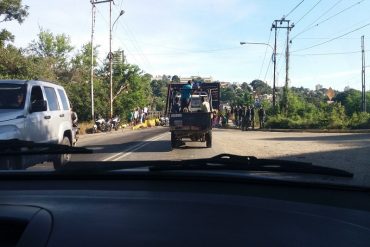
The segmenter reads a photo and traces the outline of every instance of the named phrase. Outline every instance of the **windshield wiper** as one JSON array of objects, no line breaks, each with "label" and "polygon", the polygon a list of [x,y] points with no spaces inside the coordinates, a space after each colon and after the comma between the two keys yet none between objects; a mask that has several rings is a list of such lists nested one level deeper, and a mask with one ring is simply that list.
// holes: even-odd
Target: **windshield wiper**
[{"label": "windshield wiper", "polygon": [[60,170],[62,172],[80,172],[84,173],[89,172],[96,173],[117,170],[126,170],[136,168],[148,167],[150,172],[173,171],[187,171],[191,170],[198,171],[222,170],[224,171],[228,170],[251,171],[276,172],[303,173],[325,175],[343,177],[353,177],[352,173],[339,169],[312,165],[311,163],[285,160],[269,159],[258,159],[253,156],[241,156],[229,154],[221,154],[211,158],[201,159],[181,160],[127,161],[89,161],[71,162]]},{"label": "windshield wiper", "polygon": [[9,140],[0,140],[0,156],[24,155],[28,155],[57,154],[86,154],[93,153],[93,151],[82,147],[74,147],[65,145],[49,143],[37,143],[30,141],[24,141],[16,139],[11,139]]},{"label": "windshield wiper", "polygon": [[233,170],[252,171],[275,172],[303,173],[335,176],[342,177],[353,177],[353,174],[347,171],[339,169],[327,167],[312,165],[312,163],[288,160],[268,159],[258,159],[253,156],[243,156],[228,154],[221,154],[211,158],[205,159],[201,159],[180,161],[176,164],[156,166],[151,166],[149,171],[169,171],[192,170]]}]

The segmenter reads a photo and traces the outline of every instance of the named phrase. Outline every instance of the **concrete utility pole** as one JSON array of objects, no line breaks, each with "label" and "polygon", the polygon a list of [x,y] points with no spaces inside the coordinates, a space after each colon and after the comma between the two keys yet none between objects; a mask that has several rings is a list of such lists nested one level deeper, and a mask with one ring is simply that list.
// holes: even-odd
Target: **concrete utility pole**
[{"label": "concrete utility pole", "polygon": [[109,24],[109,46],[109,56],[108,54],[109,59],[110,83],[110,118],[114,117],[113,116],[113,83],[112,66],[113,56],[111,48],[112,44],[112,19],[112,1],[110,1],[110,5]]},{"label": "concrete utility pole", "polygon": [[273,27],[275,30],[274,48],[273,55],[274,70],[273,81],[273,108],[275,113],[276,99],[276,55],[277,37],[277,22],[275,19],[275,21],[272,25],[271,31]]},{"label": "concrete utility pole", "polygon": [[92,19],[91,38],[91,76],[90,74],[91,80],[91,110],[92,120],[95,121],[94,102],[94,80],[93,82],[94,74],[94,49],[93,42],[94,36],[95,18],[95,12],[96,4],[104,3],[108,2],[112,2],[114,0],[105,0],[101,1],[91,0],[90,1],[92,5]]},{"label": "concrete utility pole", "polygon": [[[290,24],[290,20],[286,20],[283,18],[280,20],[275,20],[272,26],[272,29],[275,29],[275,50],[274,54],[276,59],[276,41],[277,29],[285,29],[287,30],[286,53],[286,74],[284,91],[285,93],[286,94],[289,86],[289,55],[290,57],[289,47],[290,43],[289,36],[291,30],[294,26],[294,23]],[[284,94],[285,102],[285,109],[287,109],[287,95],[285,95]],[[276,64],[276,60],[275,58],[274,69],[274,75],[275,77]],[[274,81],[275,83],[275,78]],[[274,102],[274,97],[273,100]]]},{"label": "concrete utility pole", "polygon": [[362,56],[362,111],[365,112],[366,112],[366,91],[365,82],[366,84],[365,77],[365,51],[364,38],[364,34],[361,38],[361,42]]},{"label": "concrete utility pole", "polygon": [[94,85],[93,81],[94,75],[94,52],[93,45],[94,35],[95,17],[95,4],[93,1],[93,0],[91,1],[92,7],[92,17],[91,36],[91,76],[90,74],[91,82],[91,113],[93,123],[95,121],[94,106]]}]

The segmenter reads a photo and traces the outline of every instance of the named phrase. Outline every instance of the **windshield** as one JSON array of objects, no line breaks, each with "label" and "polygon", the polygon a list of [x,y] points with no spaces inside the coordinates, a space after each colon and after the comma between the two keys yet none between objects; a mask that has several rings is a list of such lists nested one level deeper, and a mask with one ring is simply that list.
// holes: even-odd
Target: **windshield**
[{"label": "windshield", "polygon": [[[304,162],[319,166],[340,169],[354,174],[353,178],[326,177],[301,174],[289,175],[273,171],[263,174],[275,178],[370,187],[370,93],[368,88],[370,36],[370,1],[363,0],[291,1],[255,0],[155,1],[81,1],[11,0],[0,3],[0,27],[3,31],[0,37],[0,140],[16,140],[38,143],[54,143],[93,150],[91,154],[45,154],[45,149],[4,145],[0,153],[31,150],[34,154],[24,159],[24,154],[0,155],[1,173],[16,169],[24,172],[35,171],[54,171],[78,162],[162,161],[210,158],[224,153],[265,159]],[[30,107],[22,116],[12,115],[15,109],[23,109],[26,105]],[[248,172],[232,171],[248,178]],[[30,96],[26,97],[27,84]]]},{"label": "windshield", "polygon": [[5,83],[1,83],[0,86],[0,109],[22,109],[24,108],[26,93],[27,86],[25,85],[13,84]]}]

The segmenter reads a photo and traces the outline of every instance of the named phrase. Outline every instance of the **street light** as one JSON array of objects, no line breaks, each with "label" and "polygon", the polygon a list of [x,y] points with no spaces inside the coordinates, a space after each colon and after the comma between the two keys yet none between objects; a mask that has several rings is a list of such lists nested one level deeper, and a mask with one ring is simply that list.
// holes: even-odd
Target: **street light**
[{"label": "street light", "polygon": [[240,42],[240,45],[244,45],[248,44],[255,45],[264,45],[269,46],[274,52],[274,49],[271,45],[267,43],[255,42]]},{"label": "street light", "polygon": [[240,45],[244,45],[248,44],[255,45],[264,45],[270,47],[272,50],[273,51],[272,60],[274,64],[274,70],[273,87],[273,107],[275,110],[276,100],[275,96],[276,94],[276,89],[275,85],[276,81],[276,47],[274,48],[269,44],[268,43],[254,42],[240,42]]},{"label": "street light", "polygon": [[110,2],[110,35],[109,54],[109,61],[110,79],[110,118],[112,118],[113,114],[113,84],[112,65],[113,61],[112,46],[112,30],[115,24],[118,20],[120,16],[121,16],[126,12],[123,10],[121,10],[118,16],[114,22],[112,26],[111,23],[111,14],[112,2]]}]

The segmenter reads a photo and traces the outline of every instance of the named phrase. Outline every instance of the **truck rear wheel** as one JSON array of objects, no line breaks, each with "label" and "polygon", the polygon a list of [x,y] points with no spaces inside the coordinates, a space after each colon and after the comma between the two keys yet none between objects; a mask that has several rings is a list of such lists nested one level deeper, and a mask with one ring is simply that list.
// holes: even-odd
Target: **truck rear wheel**
[{"label": "truck rear wheel", "polygon": [[213,147],[212,146],[212,132],[209,132],[205,134],[206,143],[206,147],[209,148]]},{"label": "truck rear wheel", "polygon": [[174,148],[176,148],[177,141],[174,133],[172,131],[171,133],[171,146],[172,150]]}]

